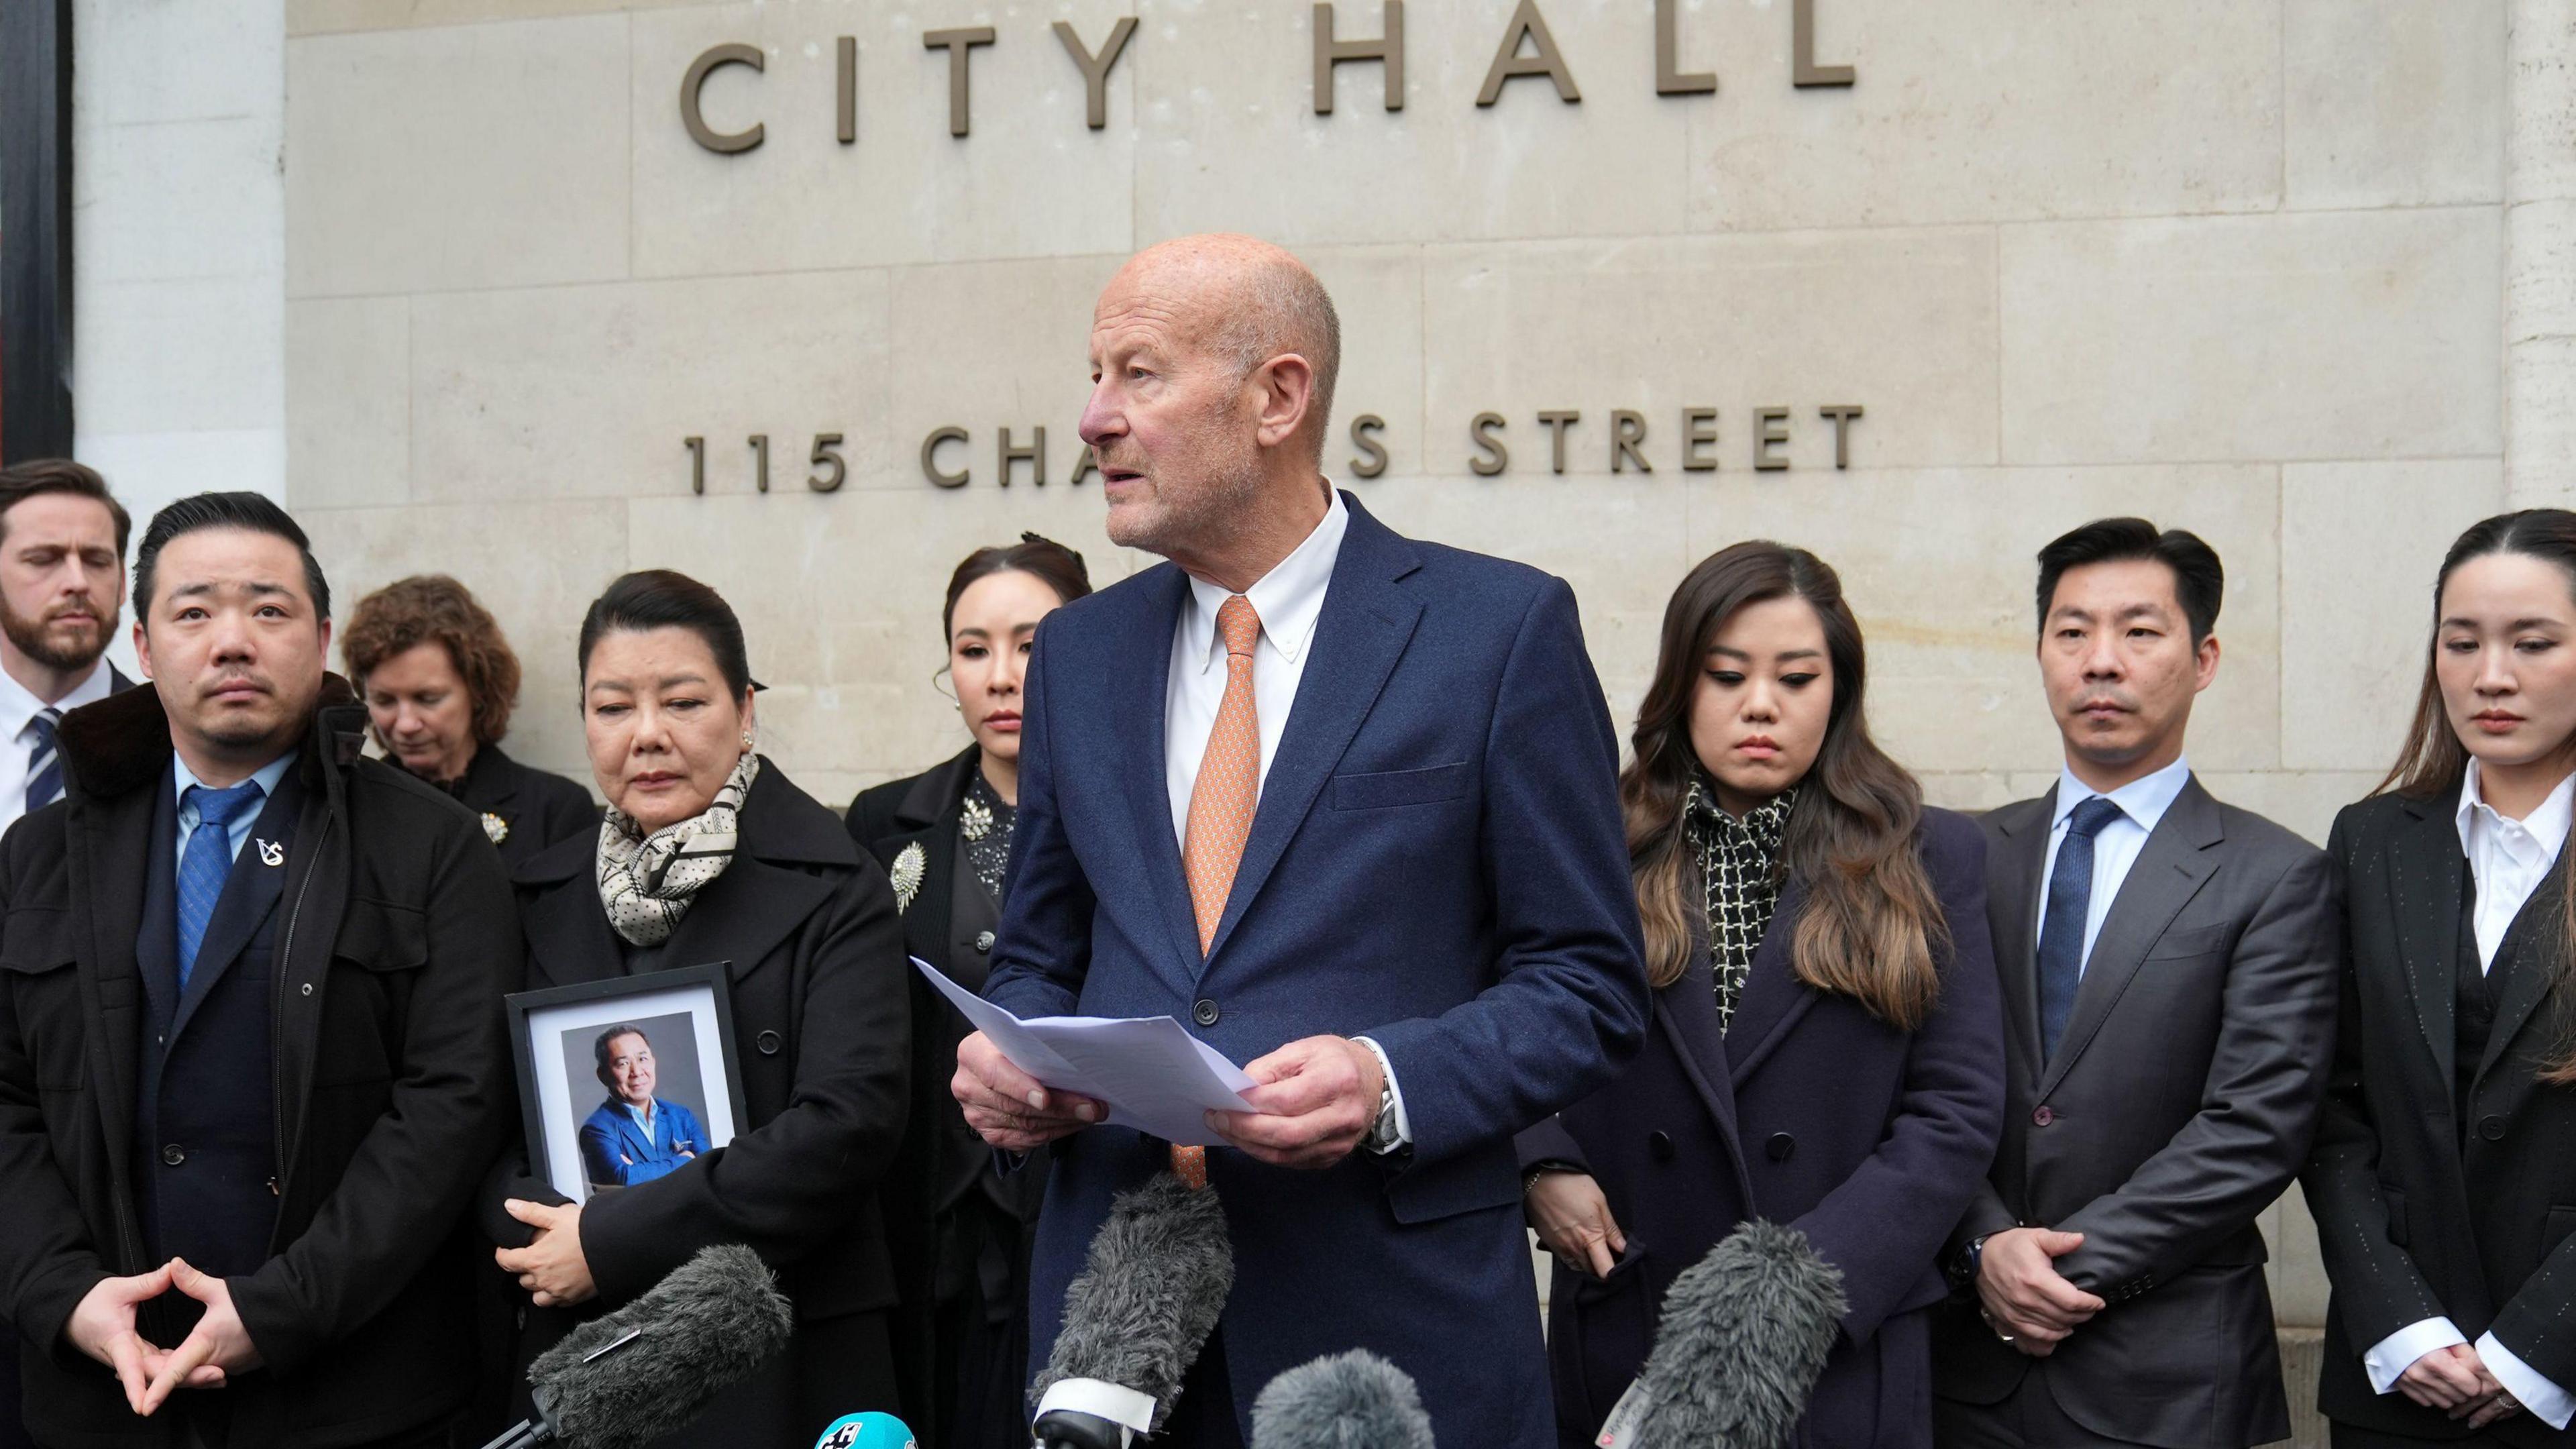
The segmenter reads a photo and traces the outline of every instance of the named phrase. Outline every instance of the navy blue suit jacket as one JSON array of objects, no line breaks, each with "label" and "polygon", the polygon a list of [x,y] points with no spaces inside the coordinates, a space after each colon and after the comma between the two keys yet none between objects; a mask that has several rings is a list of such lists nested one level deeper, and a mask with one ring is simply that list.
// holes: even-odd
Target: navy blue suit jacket
[{"label": "navy blue suit jacket", "polygon": [[1947,948],[1935,947],[1941,989],[1927,1021],[1911,1034],[1881,1023],[1851,997],[1820,992],[1797,979],[1789,957],[1807,893],[1792,879],[1756,952],[1731,1029],[1721,1029],[1705,945],[1679,980],[1656,993],[1656,1028],[1645,1051],[1613,1087],[1522,1134],[1525,1162],[1567,1161],[1596,1177],[1628,1246],[1607,1279],[1554,1269],[1550,1343],[1562,1445],[1585,1446],[1648,1356],[1664,1296],[1677,1276],[1748,1218],[1796,1226],[1840,1273],[1848,1305],[1829,1359],[1789,1442],[1800,1449],[1927,1449],[1931,1442],[1930,1323],[1947,1289],[1938,1259],[1992,1160],[2003,1116],[2003,1019],[1986,909],[1984,840],[1976,823],[1947,810],[1925,809],[1917,846],[1950,932]]},{"label": "navy blue suit jacket", "polygon": [[[1551,1416],[1512,1134],[1607,1083],[1642,1040],[1649,1001],[1615,784],[1617,746],[1567,585],[1534,569],[1396,536],[1344,494],[1351,515],[1303,674],[1211,952],[1202,960],[1165,784],[1164,716],[1172,637],[1189,585],[1176,566],[1161,565],[1048,616],[1029,673],[1013,870],[985,996],[1022,1015],[1172,1016],[1239,1063],[1311,1034],[1371,1035],[1394,1063],[1414,1138],[1410,1154],[1391,1161],[1360,1152],[1325,1171],[1277,1170],[1230,1149],[1209,1152],[1210,1180],[1226,1206],[1238,1271],[1221,1326],[1237,1415],[1276,1373],[1323,1354],[1365,1345],[1417,1379],[1442,1443],[1545,1449]],[[1062,1296],[1113,1196],[1163,1166],[1164,1149],[1130,1130],[1095,1126],[1059,1144],[1033,1268],[1032,1363],[1045,1362],[1061,1320]]]},{"label": "navy blue suit jacket", "polygon": [[664,1177],[690,1161],[679,1154],[684,1147],[694,1156],[707,1153],[709,1146],[699,1121],[686,1105],[666,1100],[655,1102],[655,1131],[649,1139],[621,1102],[610,1098],[597,1107],[585,1121],[578,1135],[587,1181],[594,1185],[627,1186]]}]

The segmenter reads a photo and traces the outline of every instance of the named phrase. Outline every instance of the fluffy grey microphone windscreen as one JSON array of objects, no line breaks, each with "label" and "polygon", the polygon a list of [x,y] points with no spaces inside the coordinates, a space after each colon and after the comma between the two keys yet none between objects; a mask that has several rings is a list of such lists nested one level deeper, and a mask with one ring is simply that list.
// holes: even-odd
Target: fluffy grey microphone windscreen
[{"label": "fluffy grey microphone windscreen", "polygon": [[1433,1430],[1413,1379],[1388,1361],[1361,1349],[1308,1362],[1283,1372],[1260,1392],[1253,1407],[1251,1449],[1435,1449]]},{"label": "fluffy grey microphone windscreen", "polygon": [[1822,1260],[1800,1230],[1757,1220],[1742,1225],[1676,1279],[1663,1304],[1655,1344],[1639,1379],[1647,1407],[1633,1442],[1641,1449],[1776,1449],[1787,1442],[1833,1342],[1846,1303],[1839,1270]]},{"label": "fluffy grey microphone windscreen", "polygon": [[758,1255],[747,1246],[721,1245],[703,1249],[630,1304],[578,1327],[537,1359],[528,1370],[538,1404],[556,1440],[600,1446],[646,1443],[691,1421],[718,1392],[747,1376],[789,1342],[793,1327],[792,1308]]},{"label": "fluffy grey microphone windscreen", "polygon": [[1222,1210],[1212,1189],[1192,1190],[1166,1171],[1118,1197],[1090,1246],[1084,1268],[1067,1287],[1062,1326],[1047,1364],[1030,1388],[1032,1405],[1056,1381],[1071,1378],[1103,1380],[1155,1398],[1158,1429],[1172,1408],[1183,1377],[1213,1331],[1234,1281],[1232,1250]]}]

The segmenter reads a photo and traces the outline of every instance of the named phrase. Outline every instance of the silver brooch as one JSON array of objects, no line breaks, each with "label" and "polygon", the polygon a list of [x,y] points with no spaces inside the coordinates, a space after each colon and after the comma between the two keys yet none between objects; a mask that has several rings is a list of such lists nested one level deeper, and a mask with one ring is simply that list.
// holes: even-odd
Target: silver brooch
[{"label": "silver brooch", "polygon": [[993,828],[994,817],[990,807],[981,800],[970,796],[962,804],[960,822],[961,835],[967,842],[981,842]]},{"label": "silver brooch", "polygon": [[906,911],[917,895],[922,884],[926,868],[926,854],[920,842],[916,841],[909,844],[898,854],[890,870],[890,880],[897,897],[899,913]]},{"label": "silver brooch", "polygon": [[488,838],[493,844],[498,845],[506,841],[510,833],[510,827],[504,819],[496,814],[487,812],[481,814],[481,823]]}]

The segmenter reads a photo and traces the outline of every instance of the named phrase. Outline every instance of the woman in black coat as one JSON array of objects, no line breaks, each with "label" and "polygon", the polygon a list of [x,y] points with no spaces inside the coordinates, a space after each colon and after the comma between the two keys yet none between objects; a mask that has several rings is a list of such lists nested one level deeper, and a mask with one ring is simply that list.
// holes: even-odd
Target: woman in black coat
[{"label": "woman in black coat", "polygon": [[[1023,1391],[1028,1379],[1027,1262],[1047,1170],[1042,1153],[1007,1175],[997,1170],[991,1152],[967,1125],[948,1087],[958,1043],[972,1028],[915,972],[913,986],[915,1049],[912,1123],[898,1167],[887,1179],[887,1214],[905,1291],[897,1351],[905,1372],[905,1418],[924,1444],[944,1449],[1025,1449],[1030,1433]],[[998,919],[1013,832],[1023,675],[1040,617],[1090,590],[1081,555],[1032,533],[1016,546],[981,548],[958,565],[948,587],[942,621],[958,708],[973,743],[933,770],[866,790],[854,800],[847,817],[849,835],[888,869],[903,911],[906,948],[970,989],[981,989]]]},{"label": "woman in black coat", "polygon": [[[1521,1136],[1528,1218],[1555,1257],[1549,1344],[1561,1443],[1588,1445],[1647,1360],[1667,1294],[1723,1240],[1778,1273],[1824,1275],[1834,1292],[1737,1303],[1732,1314],[1756,1325],[1701,1369],[1729,1376],[1721,1398],[1804,1403],[1783,1441],[1817,1449],[1914,1449],[1931,1444],[1929,1313],[1947,1292],[1937,1256],[1988,1166],[1999,1134],[2003,1096],[2001,1014],[1986,925],[1982,834],[1962,816],[1922,806],[1916,781],[1872,743],[1863,715],[1863,642],[1832,569],[1806,551],[1753,541],[1704,560],[1675,591],[1622,787],[1657,1018],[1644,1050],[1616,1084]],[[1755,1275],[1734,1271],[1688,1290],[1739,1295]]]},{"label": "woman in black coat", "polygon": [[372,736],[392,761],[457,798],[480,816],[483,829],[511,869],[557,841],[594,833],[600,815],[587,790],[573,781],[520,764],[500,750],[520,687],[521,667],[495,620],[460,582],[443,574],[400,579],[360,599],[342,636],[342,652],[351,679],[368,709]]},{"label": "woman in black coat", "polygon": [[787,1351],[659,1444],[806,1444],[833,1416],[896,1402],[890,1319],[896,1284],[875,1194],[904,1130],[910,1041],[900,922],[883,872],[851,844],[838,819],[752,750],[752,690],[738,621],[713,590],[673,572],[653,571],[621,577],[592,605],[581,632],[584,714],[594,773],[612,808],[595,836],[544,850],[515,872],[532,990],[714,962],[727,968],[746,1128],[663,1177],[574,1204],[523,1174],[491,1194],[498,1261],[532,1295],[521,1365],[561,1335],[572,1317],[629,1302],[706,1245],[746,1243],[770,1263],[796,1310],[795,1336]]},{"label": "woman in black coat", "polygon": [[2433,1444],[2576,1446],[2576,1244],[2576,992],[2576,917],[2564,854],[2576,789],[2576,513],[2539,509],[2485,519],[2455,541],[2438,576],[2434,630],[2409,744],[2380,792],[2339,814],[2328,847],[2342,882],[2348,924],[2340,1035],[2323,1118],[2304,1181],[2332,1290],[2318,1400],[2340,1449]]}]

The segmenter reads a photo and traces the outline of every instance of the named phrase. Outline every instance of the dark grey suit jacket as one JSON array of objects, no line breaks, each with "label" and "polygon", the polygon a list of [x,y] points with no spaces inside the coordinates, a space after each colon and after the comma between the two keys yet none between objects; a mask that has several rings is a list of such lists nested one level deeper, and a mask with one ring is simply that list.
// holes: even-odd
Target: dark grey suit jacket
[{"label": "dark grey suit jacket", "polygon": [[2151,833],[2104,920],[2056,1055],[2040,1059],[2035,960],[2042,866],[2049,847],[2055,792],[1988,813],[1988,908],[2006,1013],[2006,1117],[1996,1164],[1950,1245],[2023,1224],[2086,1234],[2058,1271],[2111,1305],[2041,1361],[2001,1342],[1979,1319],[1973,1289],[1955,1295],[1935,1344],[1935,1390],[1971,1404],[2003,1401],[2037,1365],[2065,1413],[2098,1435],[2177,1449],[2234,1449],[2290,1434],[2256,1217],[2287,1188],[2305,1158],[2316,1123],[2334,1034],[2340,916],[2325,854],[2277,825],[2214,800],[2193,778]]}]

